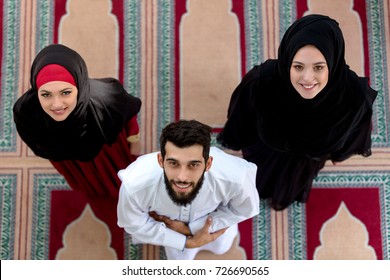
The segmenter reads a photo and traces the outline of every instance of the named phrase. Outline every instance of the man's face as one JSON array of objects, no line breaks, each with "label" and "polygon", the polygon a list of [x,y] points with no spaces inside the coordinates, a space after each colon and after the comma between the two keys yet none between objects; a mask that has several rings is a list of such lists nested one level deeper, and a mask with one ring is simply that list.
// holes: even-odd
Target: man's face
[{"label": "man's face", "polygon": [[159,152],[158,157],[158,161],[160,165],[164,170],[164,174],[167,191],[172,200],[178,205],[183,206],[192,202],[201,188],[203,181],[204,173],[210,169],[212,161],[212,157],[209,157],[206,163],[203,154],[203,147],[200,145],[195,145],[184,148],[180,148],[176,146],[171,142],[167,142],[165,147],[166,151],[165,159]]}]

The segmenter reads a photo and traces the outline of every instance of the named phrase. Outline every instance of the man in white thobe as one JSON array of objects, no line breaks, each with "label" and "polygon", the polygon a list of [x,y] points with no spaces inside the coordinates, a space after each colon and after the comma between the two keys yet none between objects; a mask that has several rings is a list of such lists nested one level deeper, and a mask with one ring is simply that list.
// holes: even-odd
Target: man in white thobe
[{"label": "man in white thobe", "polygon": [[259,210],[259,197],[256,188],[256,165],[238,157],[230,155],[215,147],[210,147],[210,138],[211,128],[199,122],[180,120],[169,125],[164,129],[160,138],[161,152],[152,153],[141,156],[127,168],[117,173],[122,182],[120,190],[118,206],[118,225],[126,230],[132,237],[134,243],[145,243],[164,246],[168,259],[193,259],[200,250],[208,250],[216,254],[222,254],[229,250],[238,232],[237,224],[258,214]]}]

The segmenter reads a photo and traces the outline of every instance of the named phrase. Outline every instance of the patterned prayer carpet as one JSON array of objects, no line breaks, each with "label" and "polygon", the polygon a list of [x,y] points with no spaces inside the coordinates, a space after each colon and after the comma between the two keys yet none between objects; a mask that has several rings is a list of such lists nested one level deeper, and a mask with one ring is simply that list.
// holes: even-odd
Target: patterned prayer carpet
[{"label": "patterned prayer carpet", "polygon": [[295,204],[280,213],[271,210],[261,201],[261,212],[257,217],[240,224],[240,235],[233,249],[223,256],[214,256],[204,251],[197,258],[212,259],[390,259],[390,141],[389,122],[390,0],[384,0],[212,0],[55,0],[0,0],[1,33],[0,128],[0,239],[1,259],[165,259],[162,248],[149,245],[133,245],[129,236],[116,226],[116,201],[109,198],[90,198],[71,190],[66,182],[46,160],[35,157],[18,136],[12,118],[12,107],[17,98],[29,88],[29,72],[32,61],[38,51],[48,44],[60,42],[75,49],[86,59],[92,77],[114,76],[123,82],[128,92],[142,99],[143,105],[139,118],[143,154],[157,150],[159,133],[166,124],[180,118],[195,118],[212,126],[216,135],[223,125],[230,95],[243,76],[252,66],[276,55],[280,39],[287,27],[296,19],[307,13],[327,14],[339,21],[345,36],[347,48],[347,62],[358,74],[368,76],[373,88],[379,92],[375,105],[373,123],[373,155],[368,158],[354,157],[337,166],[327,165],[315,181],[308,204]]}]

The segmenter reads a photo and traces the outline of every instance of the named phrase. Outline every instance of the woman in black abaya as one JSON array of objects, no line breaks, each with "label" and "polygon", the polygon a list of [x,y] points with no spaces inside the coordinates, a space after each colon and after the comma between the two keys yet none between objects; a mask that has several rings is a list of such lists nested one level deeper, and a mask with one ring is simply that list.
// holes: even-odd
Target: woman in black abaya
[{"label": "woman in black abaya", "polygon": [[337,22],[327,16],[319,15],[308,15],[294,22],[286,32],[279,47],[277,59],[270,59],[249,71],[233,93],[228,110],[228,119],[223,130],[218,136],[218,141],[225,147],[236,150],[241,150],[244,158],[258,165],[257,186],[260,197],[269,200],[272,207],[277,210],[282,210],[295,201],[306,202],[309,196],[313,180],[324,166],[326,161],[340,162],[355,154],[366,156],[371,155],[371,128],[372,106],[377,94],[368,84],[368,79],[359,77],[346,64],[344,54],[344,39]]},{"label": "woman in black abaya", "polygon": [[[63,45],[57,44],[48,46],[39,52],[32,65],[30,78],[31,88],[18,99],[14,106],[14,119],[18,133],[22,139],[37,156],[50,160],[53,165],[64,177],[74,190],[79,190],[88,195],[110,196],[117,197],[120,183],[116,173],[121,169],[125,168],[138,156],[130,152],[131,146],[135,144],[139,131],[137,120],[137,115],[141,106],[141,100],[127,93],[119,81],[113,78],[95,79],[89,78],[86,64],[80,55],[73,50]],[[74,100],[74,105],[69,106],[69,100]],[[53,102],[54,98],[65,101]],[[61,89],[53,88],[53,84]]]}]

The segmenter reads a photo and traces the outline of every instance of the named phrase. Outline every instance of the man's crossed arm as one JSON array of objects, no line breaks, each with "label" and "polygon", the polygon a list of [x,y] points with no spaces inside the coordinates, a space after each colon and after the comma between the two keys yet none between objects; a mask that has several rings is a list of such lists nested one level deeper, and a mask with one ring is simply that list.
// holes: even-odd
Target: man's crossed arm
[{"label": "man's crossed arm", "polygon": [[227,228],[222,229],[212,233],[209,233],[209,229],[212,223],[212,218],[208,217],[203,227],[199,231],[194,234],[191,233],[190,229],[187,224],[181,221],[173,220],[163,215],[159,215],[155,212],[150,212],[149,214],[154,220],[165,223],[167,227],[179,233],[183,234],[187,236],[185,247],[188,248],[197,248],[207,244],[214,241],[225,232]]}]

